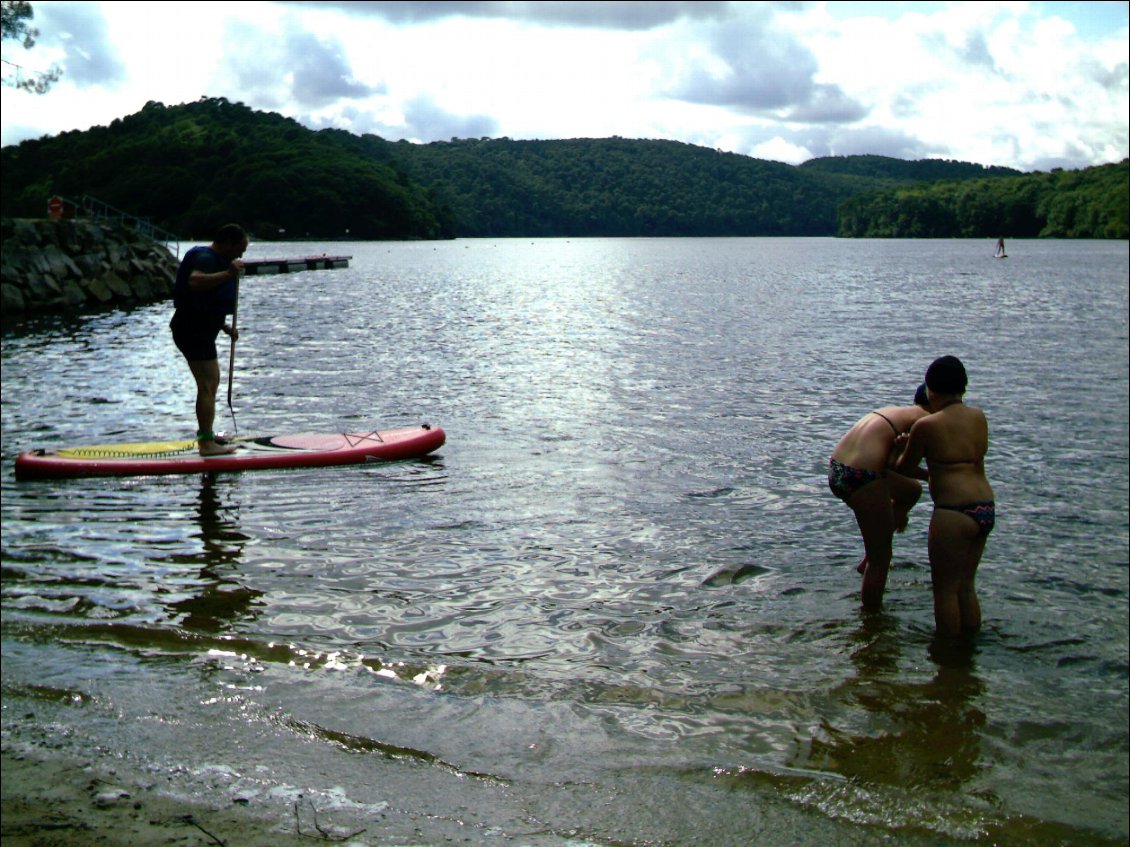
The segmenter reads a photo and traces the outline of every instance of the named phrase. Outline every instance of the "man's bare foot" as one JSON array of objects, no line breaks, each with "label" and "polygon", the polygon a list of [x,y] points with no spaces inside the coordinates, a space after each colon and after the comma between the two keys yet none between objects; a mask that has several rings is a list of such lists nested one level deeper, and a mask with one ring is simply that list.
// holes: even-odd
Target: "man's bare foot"
[{"label": "man's bare foot", "polygon": [[219,444],[215,440],[210,439],[198,441],[198,446],[199,454],[205,457],[230,454],[236,452],[237,446],[230,444]]}]

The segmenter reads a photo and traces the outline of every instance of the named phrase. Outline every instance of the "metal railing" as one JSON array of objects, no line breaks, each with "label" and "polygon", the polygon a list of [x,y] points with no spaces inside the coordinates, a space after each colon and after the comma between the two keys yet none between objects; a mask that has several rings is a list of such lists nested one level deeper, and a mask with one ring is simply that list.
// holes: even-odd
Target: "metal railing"
[{"label": "metal railing", "polygon": [[162,244],[176,256],[179,256],[180,241],[179,236],[154,224],[150,219],[127,213],[89,195],[84,195],[77,201],[63,197],[59,198],[75,210],[76,214],[83,214],[100,221],[113,221],[132,228],[140,234]]}]

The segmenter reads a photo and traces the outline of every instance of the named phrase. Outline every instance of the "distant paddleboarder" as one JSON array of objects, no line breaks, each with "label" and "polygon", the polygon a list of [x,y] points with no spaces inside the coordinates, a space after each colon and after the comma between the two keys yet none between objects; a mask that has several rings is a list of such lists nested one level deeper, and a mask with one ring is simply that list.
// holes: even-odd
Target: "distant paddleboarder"
[{"label": "distant paddleboarder", "polygon": [[1005,251],[1005,243],[1003,237],[998,238],[994,258],[1007,258],[1007,254]]}]

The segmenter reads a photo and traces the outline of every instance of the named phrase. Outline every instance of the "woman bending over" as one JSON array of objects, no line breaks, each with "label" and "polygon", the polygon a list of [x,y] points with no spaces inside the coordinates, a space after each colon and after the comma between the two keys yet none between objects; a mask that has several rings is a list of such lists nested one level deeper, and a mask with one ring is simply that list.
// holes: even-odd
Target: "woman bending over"
[{"label": "woman bending over", "polygon": [[913,423],[929,413],[925,386],[920,386],[913,406],[886,407],[867,413],[839,441],[830,459],[828,480],[831,491],[853,510],[864,544],[865,556],[858,569],[863,576],[862,601],[864,608],[870,611],[880,609],[891,561],[893,532],[905,530],[909,512],[921,496],[921,485],[917,480],[889,470],[897,438],[909,431]]}]

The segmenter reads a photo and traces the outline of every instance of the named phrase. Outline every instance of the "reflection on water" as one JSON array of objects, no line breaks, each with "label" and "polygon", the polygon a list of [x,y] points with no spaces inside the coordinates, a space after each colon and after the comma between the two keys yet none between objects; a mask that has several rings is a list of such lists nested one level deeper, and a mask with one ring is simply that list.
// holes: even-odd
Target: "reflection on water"
[{"label": "reflection on water", "polygon": [[976,671],[973,650],[968,646],[935,645],[933,671],[926,677],[907,668],[897,625],[886,616],[868,615],[843,638],[853,669],[849,676],[818,697],[810,710],[797,709],[795,718],[812,720],[810,729],[797,731],[796,743],[780,768],[719,768],[719,780],[736,788],[757,789],[769,783],[803,807],[818,810],[826,816],[899,832],[930,831],[955,839],[978,839],[999,828],[985,812],[1000,803],[980,780],[987,768],[982,749],[983,730],[988,720],[985,710],[986,685]]},{"label": "reflection on water", "polygon": [[[9,473],[16,450],[35,445],[185,436],[192,430],[192,381],[168,339],[165,306],[38,324],[3,337],[3,616],[5,696],[42,680],[120,715],[163,715],[140,723],[65,716],[94,748],[141,750],[150,758],[329,773],[360,796],[373,788],[371,752],[457,777],[435,784],[459,794],[475,774],[523,799],[525,814],[614,843],[744,844],[784,800],[827,842],[883,836],[1093,844],[1126,841],[1127,583],[1127,252],[1125,243],[1017,242],[1008,263],[992,262],[971,242],[841,242],[820,239],[616,240],[353,245],[354,265],[340,271],[257,278],[242,291],[236,409],[247,435],[435,422],[449,433],[443,453],[426,461],[337,469],[158,479],[15,482]],[[961,355],[993,428],[989,470],[1003,514],[978,576],[986,627],[968,655],[934,646],[923,503],[899,539],[884,614],[862,617],[858,608],[858,533],[823,481],[827,455],[844,428],[870,407],[906,400],[929,360],[943,352]],[[780,826],[765,844],[792,843],[793,825]],[[302,291],[303,314],[278,306]]]},{"label": "reflection on water", "polygon": [[840,774],[861,785],[883,784],[911,791],[958,791],[980,773],[980,733],[987,719],[980,702],[986,687],[975,671],[975,658],[940,644],[939,649],[948,653],[927,682],[906,681],[903,675],[896,629],[888,623],[869,618],[853,637],[851,659],[857,673],[831,692],[831,701],[853,721],[865,721],[862,733],[854,725],[836,726],[837,717],[827,716],[820,735],[813,739],[809,750],[796,763],[803,768]]},{"label": "reflection on water", "polygon": [[200,566],[192,596],[167,602],[167,607],[174,616],[170,623],[192,632],[216,633],[230,628],[235,621],[253,616],[255,600],[263,593],[246,586],[239,579],[238,568],[243,548],[250,538],[238,530],[238,505],[222,505],[220,487],[214,474],[203,474],[201,478],[196,520],[199,526],[200,550],[194,553],[175,553],[169,556],[168,562],[179,565]]}]

